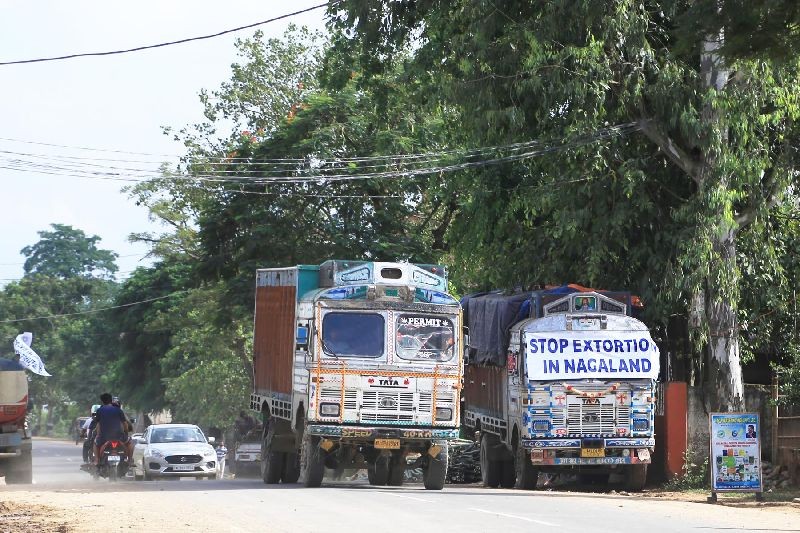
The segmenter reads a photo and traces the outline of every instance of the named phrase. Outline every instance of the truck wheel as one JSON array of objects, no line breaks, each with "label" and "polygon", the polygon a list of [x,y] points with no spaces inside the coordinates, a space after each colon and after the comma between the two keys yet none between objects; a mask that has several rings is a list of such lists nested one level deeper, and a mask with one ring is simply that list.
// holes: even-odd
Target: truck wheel
[{"label": "truck wheel", "polygon": [[323,480],[325,469],[325,455],[319,446],[320,438],[304,433],[302,443],[300,462],[300,473],[299,477],[304,486],[309,487],[317,487],[321,486]]},{"label": "truck wheel", "polygon": [[648,464],[634,464],[628,466],[625,479],[625,488],[630,491],[635,492],[639,492],[643,490],[646,483]]},{"label": "truck wheel", "polygon": [[516,481],[515,488],[526,490],[535,490],[538,482],[539,469],[532,464],[528,450],[518,443],[516,447],[514,464],[515,464]]},{"label": "truck wheel", "polygon": [[384,486],[388,484],[390,470],[389,468],[390,458],[385,456],[380,456],[376,458],[375,462],[368,467],[368,479],[370,484],[376,486]]},{"label": "truck wheel", "polygon": [[515,488],[516,478],[515,461],[513,460],[500,461],[499,466],[501,473],[500,487],[504,488]]},{"label": "truck wheel", "polygon": [[497,436],[486,433],[482,433],[481,437],[480,456],[481,477],[484,486],[494,488],[500,485],[501,479],[500,462],[490,459],[490,448],[496,445],[497,441]]},{"label": "truck wheel", "polygon": [[388,485],[393,486],[401,486],[404,480],[406,461],[402,453],[393,454],[390,464],[390,468],[388,478]]},{"label": "truck wheel", "polygon": [[32,448],[31,444],[26,445],[24,443],[21,450],[21,455],[10,460],[5,479],[7,484],[32,484]]},{"label": "truck wheel", "polygon": [[270,422],[267,434],[262,441],[261,462],[261,475],[262,479],[265,484],[275,484],[279,483],[284,467],[285,454],[281,452],[273,451],[271,446],[274,435],[274,422]]},{"label": "truck wheel", "polygon": [[300,476],[300,466],[299,455],[296,453],[285,453],[284,469],[281,478],[283,483],[297,483]]},{"label": "truck wheel", "polygon": [[440,453],[434,458],[429,456],[426,466],[423,471],[423,481],[425,489],[430,490],[442,490],[445,484],[448,464],[448,448],[447,444],[443,444]]}]

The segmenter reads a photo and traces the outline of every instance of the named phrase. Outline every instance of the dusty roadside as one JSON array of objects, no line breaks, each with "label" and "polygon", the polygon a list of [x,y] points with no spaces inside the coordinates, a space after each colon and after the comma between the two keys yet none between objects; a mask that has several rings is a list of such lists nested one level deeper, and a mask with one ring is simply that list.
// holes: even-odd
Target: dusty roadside
[{"label": "dusty roadside", "polygon": [[27,533],[33,531],[45,533],[70,533],[75,530],[68,525],[70,519],[55,508],[41,506],[22,503],[4,501],[0,503],[0,533]]}]

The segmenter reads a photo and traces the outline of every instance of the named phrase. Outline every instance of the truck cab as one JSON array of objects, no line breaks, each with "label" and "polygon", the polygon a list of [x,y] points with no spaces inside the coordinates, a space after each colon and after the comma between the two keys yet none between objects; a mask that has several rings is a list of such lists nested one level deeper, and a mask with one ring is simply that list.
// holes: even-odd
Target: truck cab
[{"label": "truck cab", "polygon": [[268,483],[301,481],[307,486],[320,486],[326,468],[337,470],[366,468],[373,485],[402,484],[405,468],[423,468],[426,489],[441,489],[445,480],[449,441],[458,437],[460,397],[462,375],[460,303],[447,293],[446,269],[437,265],[348,261],[329,261],[318,266],[258,270],[254,348],[255,384],[250,406],[261,413],[266,425],[262,441],[262,477]]},{"label": "truck cab", "polygon": [[[570,472],[595,479],[608,479],[610,474],[621,474],[629,490],[642,490],[651,454],[655,445],[654,424],[655,383],[659,370],[659,353],[646,325],[631,315],[631,294],[584,291],[564,294],[564,289],[495,297],[495,304],[472,302],[467,314],[470,330],[469,346],[474,352],[466,371],[465,386],[465,425],[477,432],[481,445],[482,478],[486,485],[534,489],[540,472]],[[487,343],[483,341],[487,319],[503,329],[508,343],[501,357],[487,358]],[[517,312],[510,320],[509,305]]]}]

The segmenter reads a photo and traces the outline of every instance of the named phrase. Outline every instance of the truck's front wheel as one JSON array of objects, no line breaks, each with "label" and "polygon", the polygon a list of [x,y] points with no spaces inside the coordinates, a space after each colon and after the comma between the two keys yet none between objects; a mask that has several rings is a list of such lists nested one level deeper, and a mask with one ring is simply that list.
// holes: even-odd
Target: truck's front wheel
[{"label": "truck's front wheel", "polygon": [[529,451],[523,447],[521,443],[517,443],[514,460],[516,476],[516,488],[526,490],[535,490],[538,482],[539,469],[533,466]]},{"label": "truck's front wheel", "polygon": [[448,449],[447,444],[442,444],[439,452],[436,457],[428,457],[427,464],[423,472],[423,480],[425,489],[430,490],[442,490],[445,484],[448,462]]},{"label": "truck's front wheel", "polygon": [[300,479],[304,486],[309,487],[317,487],[321,486],[323,480],[325,469],[325,454],[319,446],[320,438],[304,433],[302,442],[300,462]]},{"label": "truck's front wheel", "polygon": [[10,460],[6,472],[5,481],[9,484],[32,484],[32,447],[30,443],[24,443],[21,450],[21,455]]},{"label": "truck's front wheel", "polygon": [[499,486],[501,481],[501,468],[502,464],[498,461],[491,458],[493,452],[492,448],[497,445],[498,440],[496,436],[488,433],[481,433],[480,460],[481,474],[483,485],[487,487],[495,488]]},{"label": "truck's front wheel", "polygon": [[647,470],[648,464],[633,464],[628,466],[625,479],[625,488],[630,491],[639,492],[643,490],[646,484]]}]

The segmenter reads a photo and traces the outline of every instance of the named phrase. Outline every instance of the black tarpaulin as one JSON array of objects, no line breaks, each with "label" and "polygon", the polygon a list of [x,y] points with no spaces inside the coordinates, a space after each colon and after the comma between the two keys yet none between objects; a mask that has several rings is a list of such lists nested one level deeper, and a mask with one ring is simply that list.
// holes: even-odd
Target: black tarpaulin
[{"label": "black tarpaulin", "polygon": [[468,357],[471,363],[484,364],[496,366],[505,366],[511,326],[515,323],[527,317],[527,309],[529,309],[530,292],[507,294],[500,292],[492,292],[467,296],[462,299],[462,305],[465,315],[465,322],[469,329]]}]

